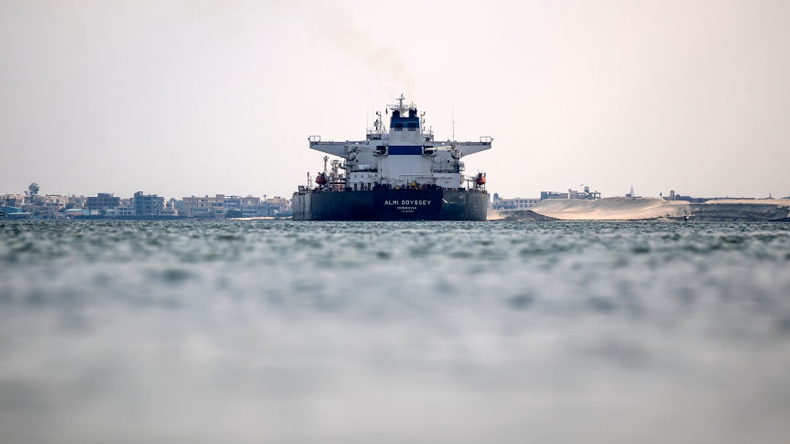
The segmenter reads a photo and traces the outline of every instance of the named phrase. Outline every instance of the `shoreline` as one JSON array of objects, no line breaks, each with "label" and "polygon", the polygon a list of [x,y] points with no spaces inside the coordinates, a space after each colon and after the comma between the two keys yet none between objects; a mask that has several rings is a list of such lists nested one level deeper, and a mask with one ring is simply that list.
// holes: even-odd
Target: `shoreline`
[{"label": "shoreline", "polygon": [[526,221],[660,221],[671,222],[700,221],[715,222],[790,222],[790,199],[766,199],[754,200],[732,199],[714,200],[701,203],[690,203],[686,201],[670,201],[654,198],[631,198],[615,197],[596,200],[578,200],[574,199],[546,200],[541,202],[528,210],[509,212],[489,212],[489,220]]}]

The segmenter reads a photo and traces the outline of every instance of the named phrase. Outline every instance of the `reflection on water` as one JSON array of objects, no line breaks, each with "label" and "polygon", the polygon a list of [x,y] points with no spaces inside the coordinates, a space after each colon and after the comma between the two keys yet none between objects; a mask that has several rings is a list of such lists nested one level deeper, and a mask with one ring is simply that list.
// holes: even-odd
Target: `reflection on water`
[{"label": "reflection on water", "polygon": [[255,221],[214,222],[2,222],[0,228],[0,424],[4,442],[307,442],[476,442],[520,443],[527,442],[785,442],[790,433],[790,230],[787,224],[539,223],[312,223]]}]

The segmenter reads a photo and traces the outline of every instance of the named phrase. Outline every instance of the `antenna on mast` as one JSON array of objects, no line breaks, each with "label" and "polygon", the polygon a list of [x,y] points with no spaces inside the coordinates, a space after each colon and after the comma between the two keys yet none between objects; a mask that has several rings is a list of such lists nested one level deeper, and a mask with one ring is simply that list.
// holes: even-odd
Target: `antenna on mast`
[{"label": "antenna on mast", "polygon": [[452,139],[455,143],[455,124],[459,119],[455,119],[454,114],[454,104],[452,107],[452,119],[450,120],[452,124]]}]

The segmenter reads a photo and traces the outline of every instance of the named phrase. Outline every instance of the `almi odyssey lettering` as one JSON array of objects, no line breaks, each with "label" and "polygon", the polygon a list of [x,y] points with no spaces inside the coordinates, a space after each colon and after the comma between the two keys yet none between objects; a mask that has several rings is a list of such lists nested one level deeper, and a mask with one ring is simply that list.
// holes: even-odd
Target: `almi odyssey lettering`
[{"label": "almi odyssey lettering", "polygon": [[385,200],[383,205],[393,205],[414,206],[429,206],[432,200]]}]

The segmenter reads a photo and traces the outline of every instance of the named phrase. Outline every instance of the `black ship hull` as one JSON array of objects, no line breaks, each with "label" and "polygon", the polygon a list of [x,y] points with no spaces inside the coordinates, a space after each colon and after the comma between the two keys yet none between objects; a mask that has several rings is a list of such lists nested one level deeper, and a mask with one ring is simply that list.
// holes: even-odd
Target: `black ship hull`
[{"label": "black ship hull", "polygon": [[331,192],[315,192],[311,191],[295,195],[292,200],[293,220],[378,221],[427,220],[449,220],[482,221],[486,220],[488,201],[488,193],[460,190],[422,189],[418,190],[406,189],[384,189],[378,190]]}]

